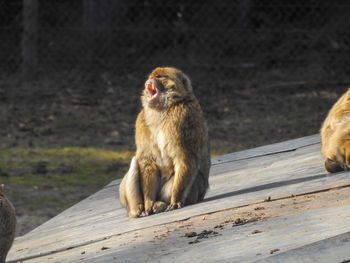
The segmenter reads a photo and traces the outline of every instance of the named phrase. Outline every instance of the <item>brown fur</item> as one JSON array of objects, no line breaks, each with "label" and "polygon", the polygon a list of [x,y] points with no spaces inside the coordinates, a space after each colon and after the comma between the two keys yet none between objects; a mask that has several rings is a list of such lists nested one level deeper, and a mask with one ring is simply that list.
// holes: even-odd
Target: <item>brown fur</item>
[{"label": "brown fur", "polygon": [[16,221],[15,213],[13,205],[10,202],[5,196],[3,190],[4,190],[4,186],[2,183],[0,186],[0,263],[5,263],[5,261],[7,254],[9,250],[12,245],[14,238],[15,235]]},{"label": "brown fur", "polygon": [[326,171],[331,173],[343,170],[348,170],[350,167],[350,88],[333,106],[329,112],[327,117],[324,122],[321,129],[322,147],[322,153],[325,158],[325,167]]},{"label": "brown fur", "polygon": [[[199,104],[193,93],[189,78],[176,68],[158,68],[153,71],[146,82],[144,91],[141,97],[143,108],[137,117],[135,137],[137,149],[135,158],[132,162],[129,171],[123,179],[120,188],[120,195],[121,201],[127,208],[129,212],[129,217],[136,217],[171,210],[203,200],[205,194],[209,184],[208,179],[210,167],[210,155],[207,126]],[[151,99],[154,93],[156,98]]]}]

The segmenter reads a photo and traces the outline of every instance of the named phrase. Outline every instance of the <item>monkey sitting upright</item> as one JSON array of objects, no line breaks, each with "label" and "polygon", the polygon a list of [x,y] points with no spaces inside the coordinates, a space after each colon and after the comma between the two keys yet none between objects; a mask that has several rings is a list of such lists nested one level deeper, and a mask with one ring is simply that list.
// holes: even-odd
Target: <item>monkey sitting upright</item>
[{"label": "monkey sitting upright", "polygon": [[9,250],[12,245],[14,238],[15,234],[16,222],[15,211],[13,206],[9,200],[5,197],[4,192],[4,185],[0,183],[0,263],[5,263],[6,257]]},{"label": "monkey sitting upright", "polygon": [[325,158],[325,168],[327,172],[331,173],[350,169],[350,88],[333,106],[329,112],[323,124],[321,129],[322,147],[322,153]]},{"label": "monkey sitting upright", "polygon": [[210,153],[207,126],[199,104],[193,92],[189,78],[178,69],[167,67],[154,69],[145,83],[145,88],[141,97],[143,108],[137,118],[135,135],[137,151],[136,155],[131,162],[130,169],[124,177],[120,186],[120,199],[122,203],[128,210],[129,217],[138,217],[175,209],[203,200],[205,194],[209,185],[208,180],[210,165]]}]

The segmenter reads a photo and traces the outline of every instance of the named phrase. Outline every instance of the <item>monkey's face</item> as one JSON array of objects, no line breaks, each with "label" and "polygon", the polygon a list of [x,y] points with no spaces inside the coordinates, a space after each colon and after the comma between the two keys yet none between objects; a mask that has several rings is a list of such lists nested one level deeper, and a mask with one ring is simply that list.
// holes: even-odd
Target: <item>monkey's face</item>
[{"label": "monkey's face", "polygon": [[192,90],[190,82],[187,76],[177,69],[173,68],[165,67],[167,68],[158,68],[153,71],[145,83],[145,87],[142,98],[143,105],[155,109],[159,110],[163,110],[174,104],[178,103],[182,101],[192,94]]}]

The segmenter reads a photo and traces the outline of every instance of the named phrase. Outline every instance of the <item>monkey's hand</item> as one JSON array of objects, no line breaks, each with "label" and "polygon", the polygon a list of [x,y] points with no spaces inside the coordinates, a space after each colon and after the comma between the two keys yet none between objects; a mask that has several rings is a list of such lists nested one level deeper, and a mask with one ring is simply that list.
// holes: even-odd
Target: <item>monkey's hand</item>
[{"label": "monkey's hand", "polygon": [[183,206],[182,202],[177,202],[172,204],[171,204],[167,207],[166,211],[169,211],[177,209],[184,207]]},{"label": "monkey's hand", "polygon": [[128,214],[128,215],[130,218],[134,218],[141,217],[144,209],[143,204],[139,204],[135,209],[131,209]]}]

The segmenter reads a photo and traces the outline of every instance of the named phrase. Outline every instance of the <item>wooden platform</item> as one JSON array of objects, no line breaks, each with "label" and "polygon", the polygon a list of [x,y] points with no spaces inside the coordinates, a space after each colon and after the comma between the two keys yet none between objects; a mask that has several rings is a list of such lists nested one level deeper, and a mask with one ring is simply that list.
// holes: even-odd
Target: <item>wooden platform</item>
[{"label": "wooden platform", "polygon": [[106,262],[350,262],[350,173],[346,172],[329,175],[325,175],[320,150],[320,135],[315,135],[213,158],[210,179],[210,188],[203,202],[177,210],[137,219],[129,219],[119,201],[118,187],[121,180],[113,181],[100,191],[60,214],[24,236],[17,238],[8,256],[8,262],[89,262],[93,263]]}]

